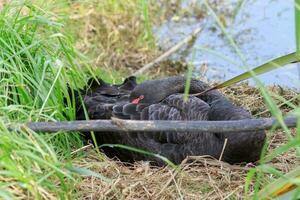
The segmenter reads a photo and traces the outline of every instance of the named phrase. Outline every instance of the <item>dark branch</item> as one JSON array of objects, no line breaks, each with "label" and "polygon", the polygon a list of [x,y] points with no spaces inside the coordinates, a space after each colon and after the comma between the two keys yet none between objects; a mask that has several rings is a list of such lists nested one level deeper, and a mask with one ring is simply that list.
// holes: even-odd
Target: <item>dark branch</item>
[{"label": "dark branch", "polygon": [[[15,129],[19,127],[27,127],[37,132],[77,131],[84,132],[92,131],[99,132],[114,132],[125,131],[136,132],[140,131],[145,132],[173,131],[179,132],[181,131],[216,132],[234,132],[249,131],[269,129],[273,127],[280,128],[277,122],[274,118],[248,119],[241,120],[227,121],[146,121],[124,120],[114,118],[111,120],[98,120],[76,121],[52,122],[31,122],[24,124],[12,126],[9,126],[10,129]],[[285,124],[289,127],[295,127],[297,122],[297,118],[295,117],[285,118]]]}]

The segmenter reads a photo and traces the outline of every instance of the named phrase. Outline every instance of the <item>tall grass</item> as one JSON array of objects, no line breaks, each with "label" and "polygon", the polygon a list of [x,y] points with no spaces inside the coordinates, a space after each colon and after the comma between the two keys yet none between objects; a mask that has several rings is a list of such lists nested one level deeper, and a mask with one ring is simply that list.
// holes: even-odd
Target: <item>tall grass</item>
[{"label": "tall grass", "polygon": [[22,198],[47,199],[59,198],[64,199],[71,199],[75,181],[73,173],[69,169],[70,164],[66,158],[70,157],[71,150],[82,145],[79,134],[69,134],[59,133],[51,135],[38,135],[28,130],[20,130],[16,132],[9,132],[6,128],[6,124],[17,121],[47,121],[75,119],[74,98],[73,91],[69,95],[70,88],[77,88],[84,84],[86,78],[85,67],[81,67],[78,61],[78,54],[74,49],[70,38],[63,34],[62,29],[63,25],[54,19],[58,17],[47,11],[46,3],[41,7],[28,1],[12,1],[3,8],[0,13],[0,122],[0,198],[8,199],[13,196]]},{"label": "tall grass", "polygon": [[1,120],[0,125],[1,136],[0,145],[0,177],[1,181],[0,186],[0,198],[9,199],[18,197],[24,199],[26,198],[26,193],[28,194],[27,198],[30,197],[36,199],[54,199],[52,198],[70,199],[71,195],[70,191],[74,190],[75,176],[67,168],[70,163],[66,162],[62,163],[59,157],[51,145],[50,145],[40,136],[30,131],[30,130],[18,132],[13,132],[9,131],[5,128],[5,124]]},{"label": "tall grass", "polygon": [[[294,5],[295,3],[295,29],[296,49],[297,53],[300,54],[300,2],[299,0],[295,0]],[[300,80],[300,65],[298,62],[297,66],[298,70],[298,77]]]},{"label": "tall grass", "polygon": [[152,27],[149,14],[149,4],[148,0],[143,0],[141,1],[143,14],[145,31],[145,37],[146,41],[149,41],[151,47],[155,47],[155,39],[153,34]]}]

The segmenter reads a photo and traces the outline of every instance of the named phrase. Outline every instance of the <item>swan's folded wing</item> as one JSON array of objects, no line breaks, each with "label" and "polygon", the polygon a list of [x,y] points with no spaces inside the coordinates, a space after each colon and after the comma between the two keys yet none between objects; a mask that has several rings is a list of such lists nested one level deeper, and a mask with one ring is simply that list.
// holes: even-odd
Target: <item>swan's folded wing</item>
[{"label": "swan's folded wing", "polygon": [[[163,103],[180,111],[182,118],[182,120],[207,120],[210,107],[207,103],[200,99],[194,96],[190,96],[185,102],[183,95],[181,94],[173,94],[166,98],[162,103]],[[177,120],[172,118],[172,116],[167,120]]]}]

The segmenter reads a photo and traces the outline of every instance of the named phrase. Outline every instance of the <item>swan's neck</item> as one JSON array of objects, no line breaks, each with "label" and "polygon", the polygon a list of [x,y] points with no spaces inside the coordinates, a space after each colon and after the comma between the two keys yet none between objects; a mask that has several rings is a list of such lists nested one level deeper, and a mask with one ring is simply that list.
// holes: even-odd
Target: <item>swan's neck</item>
[{"label": "swan's neck", "polygon": [[[185,86],[186,88],[187,81],[186,77],[170,77],[167,82],[164,83],[166,84],[162,84],[164,88],[162,90],[166,92],[166,96],[176,93],[183,93],[185,90]],[[189,94],[198,93],[203,91],[208,88],[208,85],[198,81],[194,79],[192,79],[190,85]]]}]

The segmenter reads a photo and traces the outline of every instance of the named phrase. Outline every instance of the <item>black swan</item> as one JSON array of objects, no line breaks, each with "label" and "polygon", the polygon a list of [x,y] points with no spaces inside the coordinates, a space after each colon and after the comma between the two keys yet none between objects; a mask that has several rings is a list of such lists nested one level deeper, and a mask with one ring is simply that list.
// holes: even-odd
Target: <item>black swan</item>
[{"label": "black swan", "polygon": [[[183,99],[184,86],[186,81],[184,77],[178,76],[155,80],[146,81],[136,86],[135,80],[132,76],[127,92],[120,92],[120,87],[128,84],[129,78],[123,84],[110,86],[105,83],[97,89],[98,94],[90,93],[90,96],[86,96],[84,101],[92,118],[97,118],[114,116],[139,120],[227,120],[249,119],[252,118],[250,113],[240,107],[235,106],[218,91],[211,91],[199,97],[190,95],[186,103]],[[132,146],[165,156],[174,163],[179,163],[188,156],[195,155],[209,155],[219,159],[224,145],[225,139],[228,139],[223,152],[222,160],[230,163],[251,162],[258,160],[265,140],[265,131],[248,131],[250,132],[228,133],[211,133],[173,132],[149,133],[104,133],[98,134],[97,139],[99,143],[122,144]],[[157,158],[121,149],[115,149],[107,148],[103,150],[110,156],[115,156],[124,161],[149,160],[160,166],[164,162]],[[210,86],[198,80],[192,79],[190,90],[190,94],[202,92]],[[111,87],[116,89],[116,94],[109,94],[104,91]],[[96,107],[104,107],[109,109],[102,109],[100,114]],[[111,101],[107,107],[107,101]],[[95,102],[94,98],[99,99]]]},{"label": "black swan", "polygon": [[90,119],[110,119],[112,116],[120,118],[129,119],[129,117],[124,115],[121,113],[113,115],[112,110],[113,106],[120,104],[128,103],[130,93],[134,88],[137,85],[135,77],[132,76],[125,79],[123,83],[118,85],[111,85],[107,83],[100,79],[96,81],[95,79],[91,78],[88,82],[87,86],[80,91],[75,94],[76,98],[76,119],[80,120],[84,120],[86,119],[83,107],[82,106],[79,94],[80,93],[82,97],[84,103],[87,110],[88,115]]}]

